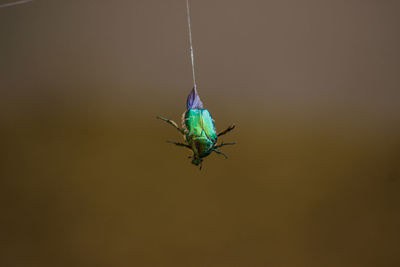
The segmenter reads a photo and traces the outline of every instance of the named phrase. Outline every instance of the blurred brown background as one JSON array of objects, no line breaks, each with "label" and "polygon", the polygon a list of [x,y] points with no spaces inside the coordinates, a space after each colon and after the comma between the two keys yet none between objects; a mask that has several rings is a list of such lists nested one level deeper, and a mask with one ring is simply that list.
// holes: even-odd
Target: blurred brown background
[{"label": "blurred brown background", "polygon": [[154,118],[160,115],[179,121],[192,83],[188,47],[185,0],[105,1],[37,0],[28,4],[0,9],[0,262],[0,266],[349,266],[400,266],[400,106],[399,1],[359,0],[333,1],[282,1],[192,0],[192,23],[197,75],[200,95],[215,119],[218,130],[236,122],[237,129],[222,139],[239,143],[224,150],[230,157],[228,161],[215,154],[206,159],[203,172],[191,165],[186,150],[167,144],[166,140],[182,140],[175,129]]}]

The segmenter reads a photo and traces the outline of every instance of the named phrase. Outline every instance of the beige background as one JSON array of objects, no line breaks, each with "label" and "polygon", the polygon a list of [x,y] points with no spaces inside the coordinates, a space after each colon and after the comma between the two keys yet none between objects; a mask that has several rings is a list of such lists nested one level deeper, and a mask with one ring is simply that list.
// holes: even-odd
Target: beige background
[{"label": "beige background", "polygon": [[237,141],[238,145],[223,150],[231,157],[228,161],[215,154],[206,159],[202,172],[190,164],[189,151],[167,144],[166,140],[182,140],[175,129],[155,119],[157,114],[179,121],[191,86],[191,77],[184,0],[106,1],[37,0],[32,3],[0,9],[0,266],[333,266],[337,267],[400,266],[399,246],[400,232],[400,75],[399,2],[387,0],[307,1],[288,0],[264,1],[211,0],[192,1],[192,23],[199,91],[203,101],[214,117],[218,130],[236,122],[237,129],[225,137],[224,141]]}]

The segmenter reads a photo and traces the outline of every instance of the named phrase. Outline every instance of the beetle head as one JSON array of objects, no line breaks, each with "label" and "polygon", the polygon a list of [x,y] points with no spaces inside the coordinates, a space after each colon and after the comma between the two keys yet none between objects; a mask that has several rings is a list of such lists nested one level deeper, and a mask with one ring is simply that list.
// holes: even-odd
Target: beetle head
[{"label": "beetle head", "polygon": [[192,159],[191,163],[197,166],[201,165],[200,166],[200,171],[202,168],[202,163],[203,159],[199,157],[193,156],[189,156],[188,158]]},{"label": "beetle head", "polygon": [[193,164],[197,166],[201,164],[203,160],[201,158],[195,157],[194,157],[192,161],[192,165]]}]

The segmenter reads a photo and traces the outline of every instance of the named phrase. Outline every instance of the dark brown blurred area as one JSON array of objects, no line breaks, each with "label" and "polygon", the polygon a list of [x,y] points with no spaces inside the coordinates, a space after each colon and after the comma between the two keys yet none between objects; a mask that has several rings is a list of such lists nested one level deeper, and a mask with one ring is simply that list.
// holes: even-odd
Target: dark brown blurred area
[{"label": "dark brown blurred area", "polygon": [[192,84],[188,47],[185,1],[105,1],[37,0],[28,4],[0,9],[0,266],[326,266],[339,267],[400,266],[400,71],[399,2],[371,0],[323,1],[226,1],[192,1],[192,21],[196,68],[200,94],[220,130],[232,123],[238,126],[224,141],[236,141],[238,145],[224,149],[229,159],[214,155],[206,159],[202,172],[190,164],[186,150],[167,144],[166,140],[182,140],[175,129],[155,118],[158,114],[179,121]]}]

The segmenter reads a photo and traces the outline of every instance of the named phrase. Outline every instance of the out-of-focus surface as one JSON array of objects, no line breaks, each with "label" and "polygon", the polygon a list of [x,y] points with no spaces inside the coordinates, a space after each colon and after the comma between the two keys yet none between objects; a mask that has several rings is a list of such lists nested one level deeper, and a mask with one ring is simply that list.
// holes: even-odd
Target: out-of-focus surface
[{"label": "out-of-focus surface", "polygon": [[215,154],[207,158],[202,172],[190,164],[188,151],[166,144],[166,140],[182,140],[175,129],[154,118],[160,115],[179,121],[191,86],[191,77],[184,1],[92,1],[38,0],[28,4],[0,9],[0,56],[0,266],[352,266],[400,266],[399,246],[400,234],[400,72],[399,1],[226,1],[192,1],[192,26],[200,94],[220,130],[234,121],[238,128],[222,139],[239,143],[223,150],[231,157],[227,161]]}]

